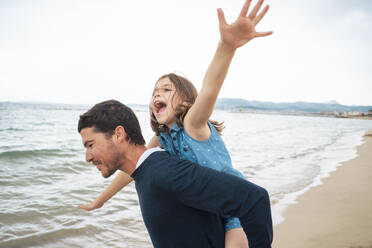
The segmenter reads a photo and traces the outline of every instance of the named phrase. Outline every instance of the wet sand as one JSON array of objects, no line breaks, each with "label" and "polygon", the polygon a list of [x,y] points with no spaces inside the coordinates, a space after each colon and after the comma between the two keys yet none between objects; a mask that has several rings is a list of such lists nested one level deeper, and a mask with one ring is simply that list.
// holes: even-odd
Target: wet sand
[{"label": "wet sand", "polygon": [[280,248],[305,248],[309,247],[316,248],[334,248],[338,247],[353,248],[372,248],[372,132],[367,132],[364,137],[364,143],[357,148],[358,157],[344,163],[331,173],[329,177],[324,179],[322,184],[311,189],[297,198],[297,204],[291,205],[284,214],[285,221],[275,227],[273,247]]}]

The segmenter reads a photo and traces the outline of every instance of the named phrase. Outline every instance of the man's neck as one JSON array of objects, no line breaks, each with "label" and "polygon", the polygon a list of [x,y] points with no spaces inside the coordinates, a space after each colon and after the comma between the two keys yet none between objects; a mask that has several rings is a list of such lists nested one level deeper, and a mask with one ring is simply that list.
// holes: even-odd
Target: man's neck
[{"label": "man's neck", "polygon": [[125,157],[125,158],[120,169],[121,170],[125,172],[126,174],[130,175],[135,171],[136,167],[138,161],[141,156],[147,149],[144,145],[131,145],[124,151]]}]

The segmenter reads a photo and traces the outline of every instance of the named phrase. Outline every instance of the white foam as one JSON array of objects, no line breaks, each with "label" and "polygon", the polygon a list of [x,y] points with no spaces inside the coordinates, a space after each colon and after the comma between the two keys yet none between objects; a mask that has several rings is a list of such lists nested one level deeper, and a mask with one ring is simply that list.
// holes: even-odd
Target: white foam
[{"label": "white foam", "polygon": [[297,201],[297,197],[303,194],[313,187],[323,184],[322,179],[323,179],[329,176],[331,172],[336,170],[338,166],[340,166],[342,162],[348,161],[357,157],[356,147],[362,144],[362,138],[365,131],[357,131],[357,132],[346,134],[335,144],[324,151],[324,158],[320,162],[320,173],[314,178],[312,183],[300,190],[286,194],[277,203],[272,206],[273,221],[274,225],[277,225],[284,221],[283,213],[288,207],[290,205],[298,203]]}]

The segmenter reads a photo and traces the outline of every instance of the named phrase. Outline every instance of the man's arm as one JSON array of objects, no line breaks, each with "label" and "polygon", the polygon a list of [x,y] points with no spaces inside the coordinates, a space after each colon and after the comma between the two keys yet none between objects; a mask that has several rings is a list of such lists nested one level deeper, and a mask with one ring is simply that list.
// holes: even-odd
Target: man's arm
[{"label": "man's arm", "polygon": [[162,161],[164,168],[158,168],[167,172],[158,178],[158,183],[167,190],[171,191],[178,199],[186,205],[191,207],[210,212],[223,216],[235,216],[239,218],[249,241],[250,248],[266,248],[271,247],[273,232],[269,197],[267,191],[263,188],[241,178],[201,166],[187,161],[170,158],[169,161]]}]

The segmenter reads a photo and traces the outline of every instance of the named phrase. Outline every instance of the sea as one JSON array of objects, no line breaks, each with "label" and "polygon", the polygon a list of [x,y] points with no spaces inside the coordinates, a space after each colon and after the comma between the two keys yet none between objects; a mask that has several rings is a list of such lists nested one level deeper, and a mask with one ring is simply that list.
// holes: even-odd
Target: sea
[{"label": "sea", "polygon": [[[92,106],[86,105],[77,105],[38,103],[18,103],[2,102],[0,108],[0,248],[34,247],[152,247],[151,242],[142,219],[134,184],[129,185],[111,199],[101,208],[90,212],[78,209],[78,205],[90,203],[107,187],[112,179],[104,179],[94,166],[85,162],[85,153],[77,127],[79,116]],[[248,180],[264,187],[268,190],[271,198],[273,219],[275,225],[284,220],[282,214],[289,205],[296,203],[296,198],[313,186],[317,185],[343,162],[357,157],[356,147],[362,143],[365,132],[372,129],[372,120],[366,120],[286,115],[239,113],[224,111],[215,111],[211,119],[224,121],[226,127],[222,136],[231,155],[234,167],[243,173]],[[148,109],[141,107],[134,107],[147,142],[152,136]]]}]

